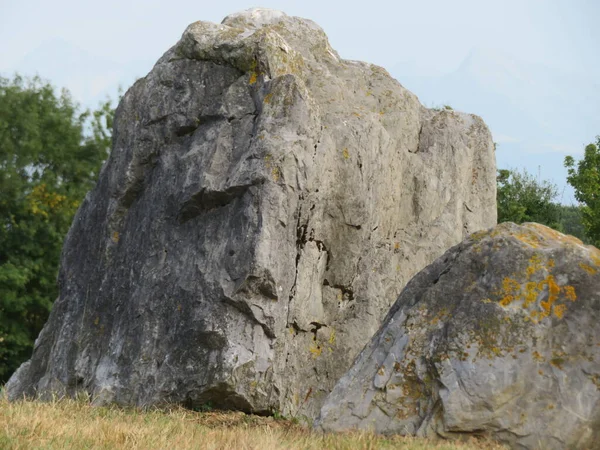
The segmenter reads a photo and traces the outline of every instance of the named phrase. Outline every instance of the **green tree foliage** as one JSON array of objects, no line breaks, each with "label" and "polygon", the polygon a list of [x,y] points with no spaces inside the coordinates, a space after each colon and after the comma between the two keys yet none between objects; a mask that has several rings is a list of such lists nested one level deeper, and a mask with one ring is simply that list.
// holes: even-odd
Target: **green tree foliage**
[{"label": "green tree foliage", "polygon": [[525,171],[507,170],[498,170],[497,181],[497,197],[498,219],[499,223],[508,221],[517,223],[532,222],[540,223],[555,229],[560,232],[572,235],[587,243],[591,242],[583,225],[582,207],[578,206],[567,206],[556,202],[558,195],[558,188],[547,180],[539,180]]},{"label": "green tree foliage", "polygon": [[497,194],[498,222],[514,222],[519,224],[525,222],[537,222],[556,229],[560,229],[560,206],[554,201],[558,194],[557,186],[545,180],[540,181],[526,171],[506,170],[498,170],[497,181]]},{"label": "green tree foliage", "polygon": [[560,226],[558,231],[577,237],[586,243],[592,243],[586,234],[586,230],[583,224],[582,209],[580,206],[572,205],[560,205]]},{"label": "green tree foliage", "polygon": [[592,143],[586,146],[583,159],[576,163],[573,157],[569,156],[565,157],[565,165],[568,170],[567,182],[575,189],[575,197],[582,205],[582,214],[583,224],[590,239],[593,244],[600,248],[600,135],[596,139],[596,143]]},{"label": "green tree foliage", "polygon": [[5,381],[21,362],[29,358],[34,341],[46,320],[53,301],[57,295],[56,279],[62,243],[76,210],[87,191],[93,187],[102,163],[107,157],[110,147],[113,112],[110,102],[106,102],[98,111],[81,113],[67,91],[57,94],[52,86],[38,78],[27,79],[17,76],[12,80],[0,77],[0,383]]}]

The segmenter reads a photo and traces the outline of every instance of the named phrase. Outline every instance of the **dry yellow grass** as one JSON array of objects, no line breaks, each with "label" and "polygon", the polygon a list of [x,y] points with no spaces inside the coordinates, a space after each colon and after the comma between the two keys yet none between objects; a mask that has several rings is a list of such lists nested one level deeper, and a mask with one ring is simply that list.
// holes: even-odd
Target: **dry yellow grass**
[{"label": "dry yellow grass", "polygon": [[231,412],[195,412],[179,408],[143,411],[113,407],[91,407],[87,401],[63,400],[46,403],[27,401],[8,403],[0,391],[0,449],[144,449],[233,449],[237,450],[252,449],[270,450],[275,449],[389,449],[420,450],[426,449],[449,450],[465,450],[480,449],[499,450],[504,448],[490,442],[473,440],[468,443],[434,442],[421,439],[396,437],[392,438],[379,437],[369,433],[323,434],[308,430],[290,421],[254,416]]}]

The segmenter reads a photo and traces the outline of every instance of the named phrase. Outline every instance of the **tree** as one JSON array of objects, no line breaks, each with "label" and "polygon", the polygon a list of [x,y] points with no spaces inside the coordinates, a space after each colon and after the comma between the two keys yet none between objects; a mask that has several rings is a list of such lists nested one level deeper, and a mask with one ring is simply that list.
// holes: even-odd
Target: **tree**
[{"label": "tree", "polygon": [[576,237],[586,243],[592,243],[587,235],[583,224],[582,209],[579,205],[560,205],[560,226],[557,230]]},{"label": "tree", "polygon": [[57,96],[53,87],[37,78],[27,79],[17,76],[12,80],[0,77],[0,383],[6,380],[19,364],[29,358],[34,341],[46,320],[52,304],[57,295],[56,279],[62,243],[78,206],[88,190],[92,188],[102,164],[109,152],[113,113],[109,100],[97,112],[80,111],[65,89]]},{"label": "tree", "polygon": [[545,180],[540,181],[524,170],[522,172],[504,169],[498,171],[497,180],[497,197],[498,223],[509,221],[517,223],[530,222],[537,222],[560,230],[560,220],[561,216],[560,205],[554,201],[558,194],[557,186]]},{"label": "tree", "polygon": [[582,205],[582,216],[583,224],[591,241],[595,246],[600,248],[600,136],[597,136],[596,143],[592,143],[586,146],[583,159],[576,163],[573,157],[567,156],[564,163],[568,170],[567,182],[575,189],[575,197]]}]

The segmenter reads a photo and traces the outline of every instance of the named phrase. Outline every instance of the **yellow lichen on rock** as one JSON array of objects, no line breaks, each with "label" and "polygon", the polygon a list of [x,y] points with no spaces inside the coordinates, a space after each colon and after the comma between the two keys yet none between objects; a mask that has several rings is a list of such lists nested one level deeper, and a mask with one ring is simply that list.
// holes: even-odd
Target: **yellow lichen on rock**
[{"label": "yellow lichen on rock", "polygon": [[531,257],[529,261],[529,265],[526,271],[529,276],[533,275],[534,273],[542,268],[542,260],[539,254],[538,253],[534,253],[532,257]]},{"label": "yellow lichen on rock", "polygon": [[504,277],[502,285],[502,291],[504,295],[499,303],[503,306],[507,306],[511,304],[515,300],[519,298],[518,296],[521,290],[521,284],[517,281],[509,277]]},{"label": "yellow lichen on rock", "polygon": [[256,72],[252,72],[249,79],[249,84],[252,85],[256,83],[257,81],[257,74]]},{"label": "yellow lichen on rock", "polygon": [[271,175],[271,176],[274,182],[278,182],[281,177],[281,173],[279,167],[273,164],[273,158],[271,154],[267,154],[264,158],[265,162],[265,168],[270,169]]},{"label": "yellow lichen on rock", "polygon": [[336,335],[335,330],[332,330],[330,334],[329,340],[329,344],[333,345],[334,344],[336,339]]},{"label": "yellow lichen on rock", "polygon": [[277,182],[280,178],[280,173],[279,168],[275,167],[274,166],[271,170],[272,177],[274,182]]},{"label": "yellow lichen on rock", "polygon": [[586,264],[581,262],[582,263],[579,263],[580,268],[581,268],[588,273],[588,274],[593,275],[597,272],[597,270],[590,266]]},{"label": "yellow lichen on rock", "polygon": [[[575,288],[570,285],[560,286],[554,276],[548,272],[555,267],[554,259],[548,259],[545,263],[541,253],[536,252],[531,257],[525,272],[525,280],[519,281],[512,277],[505,277],[502,282],[502,288],[495,294],[499,296],[498,303],[505,308],[516,302],[521,301],[523,309],[529,311],[529,316],[524,318],[535,323],[553,315],[561,320],[567,310],[566,303],[558,304],[562,293],[563,298],[572,302],[577,299]],[[526,242],[535,242],[529,234],[522,233]],[[546,299],[542,300],[545,293]]]},{"label": "yellow lichen on rock", "polygon": [[514,235],[518,240],[526,244],[531,247],[536,248],[540,247],[540,241],[538,237],[534,233],[530,232],[527,232],[523,233],[519,233]]},{"label": "yellow lichen on rock", "polygon": [[309,350],[311,354],[312,354],[313,358],[317,358],[320,356],[321,356],[323,348],[318,343],[314,342],[310,344]]},{"label": "yellow lichen on rock", "polygon": [[577,299],[576,293],[574,287],[569,285],[567,285],[563,287],[563,290],[567,299],[574,301]]}]

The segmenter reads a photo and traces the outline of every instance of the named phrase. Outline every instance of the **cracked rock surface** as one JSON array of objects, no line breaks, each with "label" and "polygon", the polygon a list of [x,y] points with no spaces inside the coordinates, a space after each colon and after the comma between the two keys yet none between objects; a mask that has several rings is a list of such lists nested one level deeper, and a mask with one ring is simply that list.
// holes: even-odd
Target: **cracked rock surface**
[{"label": "cracked rock surface", "polygon": [[59,277],[60,295],[30,359],[12,378],[7,387],[10,398],[89,392],[97,403],[145,405],[175,402],[198,408],[207,402],[217,407],[264,413],[277,410],[287,415],[315,417],[326,395],[376,330],[393,301],[412,276],[469,233],[495,225],[495,159],[491,135],[480,117],[447,110],[428,110],[381,67],[342,59],[330,46],[324,32],[314,22],[270,10],[256,9],[228,16],[221,24],[194,22],[146,76],[129,89],[117,109],[112,152],[95,187],[83,203],[66,238]]},{"label": "cracked rock surface", "polygon": [[424,269],[410,281],[390,311],[379,330],[335,387],[323,406],[317,425],[325,430],[372,429],[385,434],[455,437],[472,434],[489,435],[515,448],[548,450],[597,448],[600,439],[600,250],[541,225],[504,223],[490,230],[475,233]]}]

